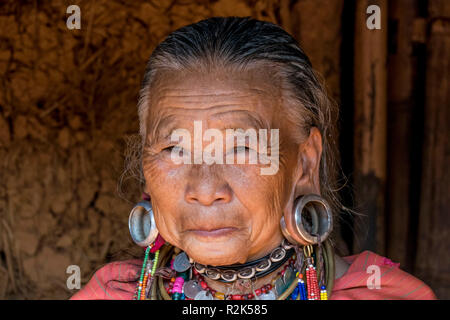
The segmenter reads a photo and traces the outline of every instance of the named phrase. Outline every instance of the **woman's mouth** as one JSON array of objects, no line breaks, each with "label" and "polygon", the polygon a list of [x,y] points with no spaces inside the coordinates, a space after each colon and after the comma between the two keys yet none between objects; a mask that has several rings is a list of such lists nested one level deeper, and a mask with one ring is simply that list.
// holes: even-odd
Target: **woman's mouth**
[{"label": "woman's mouth", "polygon": [[228,236],[239,229],[238,228],[232,227],[222,227],[224,228],[204,229],[192,229],[187,231],[194,233],[195,236],[206,238],[217,238],[227,236]]}]

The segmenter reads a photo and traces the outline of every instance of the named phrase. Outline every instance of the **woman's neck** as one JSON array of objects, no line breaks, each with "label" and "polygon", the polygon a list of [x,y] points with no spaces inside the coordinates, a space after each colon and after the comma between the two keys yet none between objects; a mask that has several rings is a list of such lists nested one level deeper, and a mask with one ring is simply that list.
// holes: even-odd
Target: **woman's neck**
[{"label": "woman's neck", "polygon": [[208,287],[216,291],[224,293],[226,295],[235,295],[252,294],[256,290],[274,282],[275,279],[280,276],[281,271],[283,270],[286,264],[283,264],[282,266],[270,273],[260,278],[254,279],[253,280],[247,279],[240,279],[230,283],[225,283],[217,280],[213,280],[206,277],[204,277],[204,281],[207,283]]}]

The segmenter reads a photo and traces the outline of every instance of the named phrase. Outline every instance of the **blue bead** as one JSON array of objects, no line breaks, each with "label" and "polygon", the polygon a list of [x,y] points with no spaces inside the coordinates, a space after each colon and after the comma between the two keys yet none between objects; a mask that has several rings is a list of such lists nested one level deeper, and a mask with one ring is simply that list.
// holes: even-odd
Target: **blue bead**
[{"label": "blue bead", "polygon": [[306,285],[302,284],[300,290],[300,292],[301,300],[305,300],[307,299],[307,295],[305,286]]},{"label": "blue bead", "polygon": [[303,300],[307,300],[307,295],[304,295],[306,294],[302,292],[301,297],[300,299]]}]

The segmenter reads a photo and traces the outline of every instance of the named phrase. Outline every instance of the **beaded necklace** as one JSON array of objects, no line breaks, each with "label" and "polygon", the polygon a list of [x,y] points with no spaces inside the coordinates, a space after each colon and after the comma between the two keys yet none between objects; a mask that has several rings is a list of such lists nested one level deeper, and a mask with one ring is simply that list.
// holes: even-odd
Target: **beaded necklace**
[{"label": "beaded necklace", "polygon": [[[211,289],[207,284],[204,278],[197,270],[193,269],[194,277],[195,280],[189,280],[193,283],[187,285],[196,285],[204,291],[206,295],[210,295],[211,301],[212,299],[221,300],[251,300],[257,297],[268,295],[270,296],[271,291],[274,287],[276,282],[279,278],[284,276],[288,267],[292,268],[295,261],[292,257],[284,266],[282,270],[278,274],[277,278],[273,279],[271,283],[266,284],[259,288],[248,294],[227,294]],[[183,287],[184,281],[183,277],[178,277],[176,278],[172,277],[166,288],[168,295],[172,294],[172,300],[194,300],[194,295],[187,297],[184,292],[180,292],[181,287]]]},{"label": "beaded necklace", "polygon": [[[324,276],[322,270],[320,280],[321,285],[319,291],[319,282],[316,269],[317,268],[312,247],[304,247],[303,254],[299,250],[294,258],[290,258],[277,277],[269,284],[267,284],[255,290],[250,294],[227,294],[213,290],[209,287],[201,274],[192,267],[193,272],[177,272],[175,276],[169,277],[170,281],[165,285],[161,281],[160,290],[160,294],[162,298],[176,300],[243,300],[262,299],[271,300],[275,299],[282,300],[328,300],[327,288],[323,283]],[[134,300],[149,300],[153,289],[156,276],[157,266],[161,262],[160,251],[160,246],[156,247],[153,244],[146,248],[144,259],[139,279],[134,296]],[[294,272],[295,277],[283,292],[275,291],[276,284],[280,282],[281,277],[285,276],[286,271]],[[334,264],[328,272],[329,292],[334,282],[329,278],[334,279]],[[176,271],[173,270],[173,258],[171,264],[172,273]],[[306,265],[302,265],[305,257]],[[191,286],[197,286],[195,289]],[[301,271],[305,268],[305,272]],[[282,282],[285,282],[284,277]]]}]

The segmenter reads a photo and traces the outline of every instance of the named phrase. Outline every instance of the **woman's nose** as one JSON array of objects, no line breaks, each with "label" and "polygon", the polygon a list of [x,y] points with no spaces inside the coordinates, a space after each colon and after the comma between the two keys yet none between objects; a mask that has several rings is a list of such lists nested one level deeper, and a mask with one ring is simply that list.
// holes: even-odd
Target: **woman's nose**
[{"label": "woman's nose", "polygon": [[194,204],[198,204],[206,206],[210,206],[216,204],[221,204],[230,202],[232,197],[232,191],[227,182],[222,179],[215,173],[207,169],[205,170],[201,169],[195,171],[187,185],[185,196],[186,203]]}]

